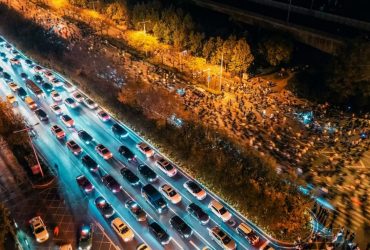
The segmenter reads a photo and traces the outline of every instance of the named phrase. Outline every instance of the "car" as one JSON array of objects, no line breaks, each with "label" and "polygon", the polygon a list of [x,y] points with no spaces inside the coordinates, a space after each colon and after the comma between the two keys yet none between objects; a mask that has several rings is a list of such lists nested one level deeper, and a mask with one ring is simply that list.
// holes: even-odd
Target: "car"
[{"label": "car", "polygon": [[103,159],[108,160],[112,158],[113,156],[113,154],[102,144],[98,144],[95,148],[96,151]]},{"label": "car", "polygon": [[207,194],[204,189],[201,188],[198,184],[193,181],[188,180],[190,181],[185,182],[183,186],[184,186],[187,191],[188,189],[188,193],[189,192],[195,197],[199,200],[204,200]]},{"label": "car", "polygon": [[76,91],[72,93],[72,96],[75,101],[79,103],[80,103],[84,100],[84,96],[78,91]]},{"label": "car", "polygon": [[80,155],[83,151],[83,149],[73,140],[68,140],[66,144],[68,148],[73,154],[77,156],[78,155]]},{"label": "car", "polygon": [[10,82],[9,85],[10,89],[14,92],[15,92],[20,88],[16,83],[12,82]]},{"label": "car", "polygon": [[98,110],[97,115],[101,121],[102,120],[104,122],[106,122],[110,120],[111,119],[108,113],[102,110],[100,111],[99,112]]},{"label": "car", "polygon": [[33,62],[31,60],[27,59],[26,58],[25,62],[28,66],[32,66],[33,64]]},{"label": "car", "polygon": [[33,69],[35,73],[39,73],[43,71],[43,68],[41,66],[37,65],[36,64],[33,68]]},{"label": "car", "polygon": [[129,169],[125,167],[120,170],[121,174],[132,186],[136,186],[140,183],[140,179]]},{"label": "car", "polygon": [[9,93],[6,97],[7,101],[11,104],[12,104],[12,105],[17,103],[17,101],[14,95],[10,94]]},{"label": "car", "polygon": [[0,65],[0,73],[4,72],[3,71],[3,69]]},{"label": "car", "polygon": [[6,81],[7,79],[10,80],[11,78],[11,77],[9,73],[5,72],[4,73],[3,71],[2,76]]},{"label": "car", "polygon": [[149,230],[159,242],[163,245],[165,245],[169,243],[171,239],[171,238],[165,230],[156,222],[153,222],[148,225],[149,229]]},{"label": "car", "polygon": [[52,78],[48,80],[51,82],[50,83],[56,88],[64,86],[64,83],[63,82],[56,78]]},{"label": "car", "polygon": [[73,99],[69,97],[65,99],[64,102],[67,107],[74,109],[78,107],[79,106],[77,102]]},{"label": "car", "polygon": [[36,74],[33,76],[33,79],[38,83],[42,83],[43,81],[42,77],[40,75]]},{"label": "car", "polygon": [[151,250],[151,248],[147,245],[144,243],[141,244],[136,247],[136,250]]},{"label": "car", "polygon": [[44,110],[40,108],[38,109],[37,109],[34,111],[37,117],[42,121],[48,121],[48,116]]},{"label": "car", "polygon": [[236,229],[237,233],[246,239],[251,245],[255,246],[257,245],[259,241],[259,237],[248,225],[243,222],[239,224],[239,225]]},{"label": "car", "polygon": [[44,82],[43,82],[41,86],[42,86],[42,87],[47,93],[51,93],[54,89],[54,88],[50,83]]},{"label": "car", "polygon": [[10,44],[6,43],[4,46],[4,48],[8,50],[9,51],[10,51],[12,50],[12,46]]},{"label": "car", "polygon": [[152,157],[154,154],[154,150],[151,148],[144,142],[141,142],[136,145],[140,152],[141,152],[148,158]]},{"label": "car", "polygon": [[14,57],[15,58],[12,58],[8,61],[13,65],[21,65],[21,63],[18,59]]},{"label": "car", "polygon": [[123,145],[119,147],[118,152],[129,161],[136,161],[136,155],[127,147]]},{"label": "car", "polygon": [[189,238],[192,234],[193,232],[190,226],[186,224],[184,220],[179,217],[180,216],[174,215],[169,221],[171,227],[174,228],[177,233],[183,238]]},{"label": "car", "polygon": [[109,189],[114,193],[116,193],[120,192],[121,188],[120,184],[110,175],[106,175],[101,178],[101,179],[105,186]]},{"label": "car", "polygon": [[97,103],[96,103],[92,100],[88,98],[87,98],[83,100],[83,102],[89,109],[93,109],[92,110],[97,108],[98,107]]},{"label": "car", "polygon": [[226,233],[217,226],[215,226],[209,230],[209,234],[212,239],[213,240],[223,249],[228,250],[232,250],[236,249],[236,245],[237,246],[234,240],[232,240],[230,236],[226,234]]},{"label": "car", "polygon": [[63,111],[60,106],[56,104],[52,104],[50,107],[53,112],[58,116],[63,114]]},{"label": "car", "polygon": [[143,209],[139,206],[137,202],[131,199],[130,199],[125,202],[125,206],[129,211],[135,218],[138,221],[143,222],[141,221],[146,221],[147,217],[147,215]]},{"label": "car", "polygon": [[187,208],[186,207],[187,212],[200,222],[203,225],[207,224],[209,220],[209,218],[208,214],[203,211],[201,207],[194,203],[190,203],[192,204],[189,204]]},{"label": "car", "polygon": [[49,80],[53,79],[54,77],[53,73],[51,71],[47,70],[44,70],[42,71],[44,76]]},{"label": "car", "polygon": [[135,236],[132,230],[118,217],[111,221],[111,226],[113,229],[117,234],[124,242],[128,242],[134,239],[134,235]]},{"label": "car", "polygon": [[213,213],[218,217],[220,218],[225,222],[226,222],[231,219],[232,216],[230,212],[219,202],[215,200],[212,200],[209,204],[208,206]]},{"label": "car", "polygon": [[160,189],[164,197],[166,198],[174,204],[178,204],[182,199],[181,195],[172,187],[168,184],[165,184],[161,186],[161,189]]},{"label": "car", "polygon": [[11,49],[11,54],[14,55],[18,55],[19,53],[17,50],[13,49],[12,51]]},{"label": "car", "polygon": [[62,97],[58,92],[54,90],[54,91],[51,92],[51,96],[52,98],[55,102],[59,102],[62,101]]},{"label": "car", "polygon": [[168,176],[171,177],[175,176],[177,173],[177,169],[170,163],[165,159],[162,157],[161,157],[157,159],[156,162],[157,167]]},{"label": "car", "polygon": [[157,179],[158,178],[156,173],[149,167],[147,165],[141,164],[138,168],[139,172],[147,181],[152,182],[156,181]]},{"label": "car", "polygon": [[76,90],[76,87],[70,83],[69,82],[65,82],[64,84],[63,82],[63,87],[66,91],[71,93],[72,92]]},{"label": "car", "polygon": [[85,143],[89,145],[90,144],[94,141],[93,137],[84,130],[79,130],[78,133],[79,138]]},{"label": "car", "polygon": [[122,126],[117,123],[116,123],[112,126],[111,130],[112,129],[113,134],[119,138],[124,138],[128,136],[129,134],[126,129],[125,130]]},{"label": "car", "polygon": [[87,193],[89,193],[93,191],[94,190],[94,186],[91,183],[84,175],[79,175],[81,176],[76,177],[76,180],[81,189],[82,189]]},{"label": "car", "polygon": [[99,168],[99,164],[92,158],[88,155],[87,154],[85,155],[81,158],[82,164],[92,172],[97,172]]},{"label": "car", "polygon": [[63,139],[65,136],[65,132],[57,125],[53,125],[52,127],[51,125],[51,130],[54,135],[55,135],[57,139]]},{"label": "car", "polygon": [[65,114],[66,115],[62,115],[60,116],[63,123],[69,128],[74,127],[74,121],[70,116]]},{"label": "car", "polygon": [[91,224],[82,224],[79,231],[78,244],[78,250],[89,250],[92,248],[93,234],[93,229]]},{"label": "car", "polygon": [[32,218],[29,222],[31,227],[32,233],[33,233],[35,237],[37,242],[40,243],[47,241],[49,237],[49,234],[45,225],[41,217],[39,216]]},{"label": "car", "polygon": [[28,107],[32,110],[36,110],[38,106],[36,102],[29,96],[26,96],[24,100]]},{"label": "car", "polygon": [[17,93],[20,98],[24,101],[27,96],[27,92],[26,91],[23,87],[19,87],[17,90]]},{"label": "car", "polygon": [[24,81],[28,79],[28,75],[27,74],[23,72],[23,73],[20,74],[20,77],[23,79],[21,80],[25,80]]},{"label": "car", "polygon": [[115,212],[111,205],[102,197],[100,196],[95,199],[95,204],[98,209],[102,215],[106,218],[109,218],[113,216]]},{"label": "car", "polygon": [[5,59],[6,58],[6,54],[4,52],[0,52],[0,57],[3,57]]}]

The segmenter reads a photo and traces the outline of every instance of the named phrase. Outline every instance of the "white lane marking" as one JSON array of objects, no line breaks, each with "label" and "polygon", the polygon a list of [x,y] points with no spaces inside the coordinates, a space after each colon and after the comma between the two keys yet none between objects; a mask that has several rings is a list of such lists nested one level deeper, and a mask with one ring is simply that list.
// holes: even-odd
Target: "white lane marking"
[{"label": "white lane marking", "polygon": [[194,242],[190,240],[189,243],[194,246],[197,250],[201,250],[200,249]]}]

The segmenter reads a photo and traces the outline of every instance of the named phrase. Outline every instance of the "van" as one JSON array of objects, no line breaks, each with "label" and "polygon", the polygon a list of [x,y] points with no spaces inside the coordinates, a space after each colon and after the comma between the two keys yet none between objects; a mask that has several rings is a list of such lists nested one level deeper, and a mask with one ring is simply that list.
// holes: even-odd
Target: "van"
[{"label": "van", "polygon": [[25,102],[31,110],[35,110],[37,108],[37,104],[36,103],[31,97],[27,96],[25,99]]}]

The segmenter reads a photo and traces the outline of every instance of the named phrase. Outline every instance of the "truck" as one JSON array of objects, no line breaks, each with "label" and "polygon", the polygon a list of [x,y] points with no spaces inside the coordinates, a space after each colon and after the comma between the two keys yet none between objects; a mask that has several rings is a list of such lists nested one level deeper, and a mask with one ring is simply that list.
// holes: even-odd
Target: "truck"
[{"label": "truck", "polygon": [[42,89],[33,82],[32,80],[28,79],[26,81],[26,86],[36,97],[41,98],[45,98],[45,95]]},{"label": "truck", "polygon": [[163,197],[158,190],[157,190],[150,184],[146,184],[148,185],[143,186],[141,190],[141,193],[145,200],[160,214],[168,210],[167,204]]}]

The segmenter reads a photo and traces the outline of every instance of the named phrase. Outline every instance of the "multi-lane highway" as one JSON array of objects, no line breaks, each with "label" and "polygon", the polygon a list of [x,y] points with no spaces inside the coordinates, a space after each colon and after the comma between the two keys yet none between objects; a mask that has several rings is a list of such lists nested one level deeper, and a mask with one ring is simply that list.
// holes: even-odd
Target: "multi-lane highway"
[{"label": "multi-lane highway", "polygon": [[[58,178],[69,187],[68,193],[74,193],[77,199],[87,201],[89,205],[85,206],[80,203],[74,203],[74,207],[81,205],[81,209],[87,209],[104,228],[116,245],[126,249],[134,249],[143,242],[153,249],[202,249],[206,247],[213,249],[222,249],[210,235],[209,230],[217,226],[229,235],[237,244],[237,249],[260,249],[267,248],[269,244],[276,249],[283,248],[262,232],[258,227],[239,215],[236,211],[222,201],[216,196],[205,189],[207,195],[205,199],[198,200],[184,188],[183,184],[192,178],[176,167],[178,173],[171,178],[157,167],[156,160],[162,155],[154,149],[154,156],[147,158],[137,147],[137,143],[145,141],[123,124],[113,118],[104,121],[96,115],[102,108],[91,109],[82,102],[75,108],[70,108],[64,103],[65,99],[72,96],[79,89],[68,91],[62,86],[53,88],[62,96],[62,101],[55,102],[48,91],[44,89],[45,97],[37,98],[31,90],[26,87],[23,73],[43,89],[42,85],[34,80],[34,75],[40,75],[43,82],[47,82],[54,77],[64,83],[71,82],[51,69],[52,76],[46,77],[44,68],[38,73],[34,69],[37,64],[28,58],[12,46],[7,46],[7,42],[3,37],[0,41],[0,52],[5,53],[0,56],[0,67],[10,75],[11,80],[7,80],[2,76],[0,80],[0,95],[3,99],[10,94],[14,95],[18,103],[13,109],[22,115],[28,124],[39,124],[33,127],[38,137],[33,141],[36,147],[58,174]],[[158,179],[151,183],[158,191],[164,183],[172,186],[182,197],[181,203],[173,204],[167,199],[168,210],[160,214],[145,200],[141,193],[141,187],[149,183],[147,179],[139,173],[138,168],[139,164],[146,164],[157,174]],[[9,86],[10,81],[16,83],[19,87],[23,87],[27,93],[48,116],[48,121],[41,121],[23,100]],[[135,239],[126,243],[120,239],[110,226],[110,221],[119,216],[134,231]],[[183,219],[193,229],[193,234],[187,238],[183,238],[171,227],[169,220],[176,215]],[[260,240],[254,247],[246,239],[237,233],[236,229],[241,222],[246,223],[257,232]],[[171,238],[169,244],[161,245],[149,230],[148,223],[155,222],[159,223]],[[129,198],[135,200],[147,214],[147,220],[143,222],[138,222],[124,205]],[[98,211],[94,203],[97,196],[102,196],[111,204],[115,211],[114,215],[106,220]],[[219,200],[231,214],[231,219],[225,223],[207,207],[212,200]],[[210,217],[209,223],[203,225],[188,213],[186,208],[192,203],[198,204]],[[105,186],[100,178],[108,173],[122,186],[118,193],[114,193]],[[50,106],[56,103],[60,106],[64,114],[69,115],[74,121],[74,126],[70,128],[63,123],[60,116],[51,110]],[[139,185],[133,186],[121,175],[120,171],[123,167],[127,167],[141,179]],[[94,191],[85,194],[76,182],[76,176],[85,175],[94,187]],[[81,164],[81,158],[88,153],[99,165],[99,171],[92,172]],[[105,160],[96,152],[95,146],[100,143],[107,147],[113,154],[113,159]],[[113,134],[111,127],[116,123],[121,124],[128,132],[128,137],[119,138]],[[136,161],[129,161],[119,153],[118,148],[122,145],[128,147],[136,156]],[[77,157],[65,146],[68,140],[73,140],[84,150]],[[66,135],[65,139],[59,141],[51,131],[51,126],[55,124],[62,128]],[[93,143],[87,144],[78,136],[78,130],[84,130],[94,138]],[[19,59],[19,64],[9,62],[13,58]],[[81,92],[84,99],[88,97]]]}]

